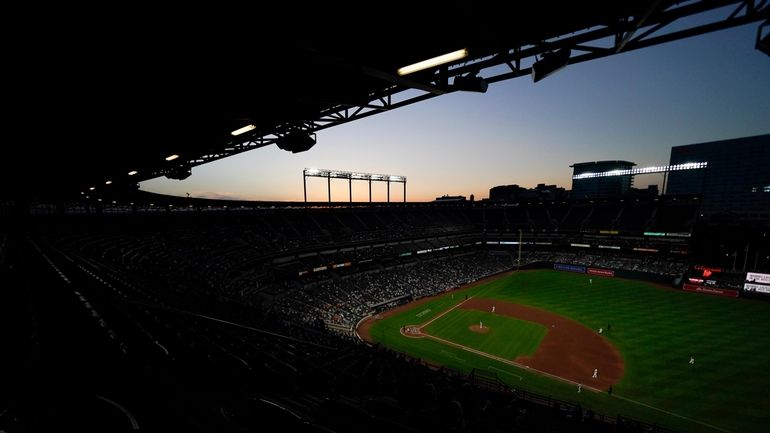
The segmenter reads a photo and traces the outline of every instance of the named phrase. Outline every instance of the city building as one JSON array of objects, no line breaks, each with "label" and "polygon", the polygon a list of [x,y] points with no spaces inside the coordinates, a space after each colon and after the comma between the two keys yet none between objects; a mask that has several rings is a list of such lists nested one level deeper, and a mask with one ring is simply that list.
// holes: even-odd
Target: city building
[{"label": "city building", "polygon": [[511,185],[506,185],[496,186],[490,189],[489,196],[490,201],[507,202],[532,201],[536,200],[547,201],[558,201],[566,199],[567,195],[567,191],[563,188],[555,185],[548,185],[540,183],[534,188],[527,189],[515,184]]},{"label": "city building", "polygon": [[694,162],[705,162],[709,165],[703,170],[670,171],[665,193],[669,195],[700,195],[702,199],[702,213],[707,214],[728,213],[751,219],[770,219],[770,134],[756,136],[671,147],[670,165]]},{"label": "city building", "polygon": [[570,166],[573,168],[573,181],[572,185],[571,198],[576,200],[587,199],[620,197],[626,195],[630,192],[633,182],[633,174],[616,175],[608,176],[591,176],[592,174],[619,171],[630,171],[636,164],[628,161],[612,160],[602,161],[576,163]]},{"label": "city building", "polygon": [[440,197],[438,197],[433,201],[438,202],[464,202],[466,201],[466,197],[461,195],[453,196],[448,195],[444,195]]}]

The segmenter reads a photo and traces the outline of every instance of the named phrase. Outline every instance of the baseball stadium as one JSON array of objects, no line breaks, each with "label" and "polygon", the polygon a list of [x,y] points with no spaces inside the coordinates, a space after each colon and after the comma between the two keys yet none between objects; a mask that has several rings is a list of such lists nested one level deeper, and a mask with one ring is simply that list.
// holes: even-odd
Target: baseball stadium
[{"label": "baseball stadium", "polygon": [[[210,9],[197,18],[122,10],[115,19],[35,21],[45,47],[14,46],[10,61],[25,96],[12,104],[24,132],[8,141],[0,185],[0,317],[3,333],[0,432],[184,432],[419,433],[761,433],[770,427],[770,136],[766,129],[770,2],[747,0],[573,2],[565,4],[524,1],[504,9],[495,2],[395,2],[377,12],[338,4],[283,3],[258,18],[242,11],[221,23]],[[620,66],[643,54],[646,63],[618,73]],[[702,38],[711,45],[687,45]]]},{"label": "baseball stadium", "polygon": [[[135,210],[111,205],[94,214],[74,205],[64,215],[41,213],[27,220],[34,238],[21,239],[13,233],[3,234],[4,272],[14,286],[26,287],[36,314],[25,322],[36,358],[24,368],[36,375],[12,387],[35,409],[36,428],[62,424],[126,427],[123,409],[142,424],[256,428],[269,420],[283,420],[300,429],[430,431],[436,428],[497,431],[561,431],[760,432],[766,427],[770,373],[763,367],[770,344],[766,336],[768,261],[756,257],[768,253],[767,229],[761,226],[713,227],[698,217],[702,204],[682,197],[628,203],[620,200],[548,202],[510,207],[488,203],[386,205],[311,209],[240,202],[165,197],[146,193],[136,195]],[[719,257],[716,231],[729,234],[733,247],[750,246],[738,256]],[[44,398],[24,390],[53,390]],[[589,227],[617,227],[618,235]],[[711,242],[704,255],[694,249]],[[658,236],[665,227],[677,235]]]}]

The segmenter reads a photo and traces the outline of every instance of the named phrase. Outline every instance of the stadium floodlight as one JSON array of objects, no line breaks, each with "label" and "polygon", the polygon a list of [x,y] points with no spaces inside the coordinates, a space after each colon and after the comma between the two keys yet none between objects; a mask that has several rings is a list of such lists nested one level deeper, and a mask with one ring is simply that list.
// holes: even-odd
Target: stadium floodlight
[{"label": "stadium floodlight", "polygon": [[421,61],[398,69],[397,72],[399,76],[402,76],[448,63],[462,59],[469,55],[468,49],[462,49],[456,51]]},{"label": "stadium floodlight", "polygon": [[242,127],[231,132],[231,135],[236,136],[240,135],[247,132],[255,129],[256,125],[252,124],[248,124],[248,125]]},{"label": "stadium floodlight", "polygon": [[314,177],[328,177],[338,179],[367,180],[389,182],[400,182],[405,183],[407,180],[406,176],[382,174],[375,174],[337,170],[306,168],[303,171],[305,176]]},{"label": "stadium floodlight", "polygon": [[179,156],[178,154],[173,154],[165,158],[166,161],[171,161],[176,159],[180,157]]},{"label": "stadium floodlight", "polygon": [[382,174],[376,174],[337,170],[306,168],[303,171],[304,202],[307,203],[307,194],[306,177],[316,177],[327,178],[329,183],[328,195],[328,199],[331,204],[331,179],[346,179],[349,183],[349,198],[352,203],[352,180],[361,180],[369,182],[369,200],[371,203],[371,182],[375,181],[384,182],[388,182],[388,202],[390,202],[390,182],[403,183],[403,199],[406,203],[406,187],[407,179],[405,176]]},{"label": "stadium floodlight", "polygon": [[542,59],[533,64],[531,70],[533,81],[535,83],[550,75],[567,66],[571,53],[571,49],[563,48],[557,51],[543,54]]},{"label": "stadium floodlight", "polygon": [[138,172],[135,170],[131,170],[133,171],[128,172],[128,175],[131,176],[136,175]]},{"label": "stadium floodlight", "polygon": [[573,180],[597,178],[601,177],[620,176],[645,174],[662,173],[677,171],[697,169],[702,169],[707,167],[708,162],[690,162],[686,163],[667,166],[655,166],[621,170],[617,169],[604,172],[600,172],[596,173],[592,172],[586,172],[574,175],[573,176]]}]

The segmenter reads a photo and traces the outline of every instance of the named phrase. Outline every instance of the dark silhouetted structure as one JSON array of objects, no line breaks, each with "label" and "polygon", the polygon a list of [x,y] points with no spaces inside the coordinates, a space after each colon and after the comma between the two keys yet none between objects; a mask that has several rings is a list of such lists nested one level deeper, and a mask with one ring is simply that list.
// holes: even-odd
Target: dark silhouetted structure
[{"label": "dark silhouetted structure", "polygon": [[536,200],[557,201],[564,200],[567,196],[567,192],[564,188],[553,185],[539,184],[534,188],[527,189],[515,184],[511,185],[506,185],[496,186],[490,189],[489,197],[490,201],[507,202],[532,201]]},{"label": "dark silhouetted structure", "polygon": [[671,165],[703,160],[709,164],[705,170],[689,170],[670,173],[666,193],[670,195],[701,195],[703,200],[702,209],[703,214],[728,213],[745,218],[760,220],[770,220],[770,134],[748,137],[671,147]]},{"label": "dark silhouetted structure", "polygon": [[[595,177],[590,177],[578,179],[573,179],[571,198],[576,199],[588,199],[618,197],[626,195],[630,190],[633,183],[633,175],[629,174],[627,175]],[[609,172],[617,170],[629,170],[637,164],[627,161],[613,160],[611,161],[603,161],[576,163],[570,166],[573,168],[573,177],[578,175]]]},{"label": "dark silhouetted structure", "polygon": [[448,195],[445,195],[438,197],[433,201],[438,202],[464,202],[466,201],[466,197],[461,195],[453,196]]}]

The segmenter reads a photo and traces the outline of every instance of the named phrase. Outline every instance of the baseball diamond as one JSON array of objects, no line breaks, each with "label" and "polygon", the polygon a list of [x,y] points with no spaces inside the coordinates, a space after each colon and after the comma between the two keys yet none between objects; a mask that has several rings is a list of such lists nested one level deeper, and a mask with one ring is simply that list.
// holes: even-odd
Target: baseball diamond
[{"label": "baseball diamond", "polygon": [[[617,278],[593,277],[565,272],[538,270],[504,274],[472,284],[454,292],[420,300],[383,313],[380,318],[364,321],[358,328],[359,335],[371,342],[379,343],[430,363],[462,371],[477,369],[492,372],[511,387],[545,393],[567,401],[577,402],[607,413],[622,411],[647,422],[686,432],[729,432],[762,431],[761,426],[770,424],[769,404],[770,374],[763,367],[763,354],[770,353],[766,324],[755,322],[758,317],[770,317],[770,304],[693,294],[661,287],[648,283]],[[408,325],[412,331],[408,336],[392,331]],[[691,356],[697,356],[698,363],[689,363]],[[485,332],[478,332],[480,320]],[[431,313],[418,315],[429,308]]]}]

